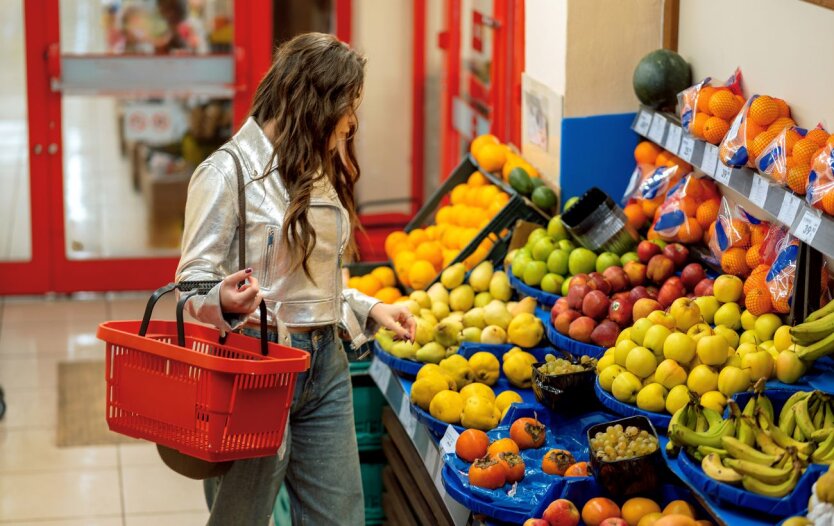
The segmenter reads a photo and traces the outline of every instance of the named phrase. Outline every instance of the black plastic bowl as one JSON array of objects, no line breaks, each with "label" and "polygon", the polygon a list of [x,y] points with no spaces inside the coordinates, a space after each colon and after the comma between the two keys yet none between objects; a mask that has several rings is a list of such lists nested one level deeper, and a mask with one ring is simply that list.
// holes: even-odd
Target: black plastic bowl
[{"label": "black plastic bowl", "polygon": [[[539,362],[532,365],[532,387],[538,401],[553,411],[571,413],[576,412],[578,408],[584,408],[596,401],[594,386],[596,376],[595,367],[587,363],[586,370],[563,374],[546,374],[537,369],[545,363]],[[561,357],[569,360],[574,364],[579,363],[579,359],[568,353]]]},{"label": "black plastic bowl", "polygon": [[660,484],[663,471],[663,461],[659,442],[656,450],[652,454],[611,462],[599,460],[590,446],[591,438],[598,432],[605,432],[607,427],[619,424],[625,428],[629,426],[634,426],[641,430],[645,430],[657,439],[657,432],[649,419],[644,416],[638,415],[591,426],[587,431],[587,435],[590,452],[589,456],[595,478],[600,485],[616,498],[622,498],[652,491]]}]

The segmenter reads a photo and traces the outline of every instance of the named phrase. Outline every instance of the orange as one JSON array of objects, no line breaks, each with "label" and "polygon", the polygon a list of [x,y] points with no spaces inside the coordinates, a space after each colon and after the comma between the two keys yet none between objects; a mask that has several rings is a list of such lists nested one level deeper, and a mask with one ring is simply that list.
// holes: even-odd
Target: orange
[{"label": "orange", "polygon": [[700,204],[696,212],[696,218],[701,227],[705,229],[709,227],[716,219],[718,215],[720,204],[720,199],[710,199]]},{"label": "orange", "polygon": [[685,223],[682,224],[677,234],[678,240],[683,243],[692,244],[699,242],[703,236],[704,229],[697,220],[695,217],[687,217]]},{"label": "orange", "polygon": [[732,219],[728,229],[728,236],[731,241],[731,246],[743,248],[745,249],[750,247],[750,232],[748,223],[740,219]]},{"label": "orange", "polygon": [[485,176],[479,171],[476,171],[471,174],[467,180],[467,184],[471,187],[479,187],[484,185],[489,184]]},{"label": "orange", "polygon": [[641,229],[645,225],[647,218],[643,211],[642,206],[636,203],[630,203],[623,210],[628,220],[629,225],[636,229]]},{"label": "orange", "polygon": [[763,244],[769,232],[770,228],[767,223],[762,223],[757,225],[750,225],[751,239],[751,245],[759,245]]},{"label": "orange", "polygon": [[709,117],[703,126],[703,136],[705,140],[713,144],[719,144],[729,130],[729,125],[727,121],[720,117]]},{"label": "orange", "polygon": [[810,167],[806,165],[807,166],[795,166],[791,168],[788,173],[787,180],[788,187],[795,193],[799,195],[805,195],[807,187],[810,171]]},{"label": "orange", "polygon": [[522,161],[519,166],[524,169],[528,176],[532,178],[537,178],[541,176],[535,167],[522,159]]},{"label": "orange", "polygon": [[451,222],[451,217],[452,209],[449,205],[439,208],[435,216],[435,221],[438,225],[447,224]]},{"label": "orange", "polygon": [[778,313],[785,314],[790,312],[790,297],[784,294],[774,298],[771,294],[771,299],[773,310]]},{"label": "orange", "polygon": [[380,300],[385,303],[391,304],[393,303],[402,296],[399,290],[395,287],[384,287],[377,292],[374,296],[375,298]]},{"label": "orange", "polygon": [[781,130],[787,127],[795,126],[795,121],[788,117],[779,117],[772,123],[766,128],[769,130],[773,129],[777,130]]},{"label": "orange", "polygon": [[450,249],[443,249],[443,268],[448,267],[453,261],[457,255],[458,251]]},{"label": "orange", "polygon": [[643,213],[649,218],[653,218],[663,200],[663,195],[650,199],[644,199],[640,200],[640,204],[643,210]]},{"label": "orange", "polygon": [[785,146],[785,151],[792,152],[793,149],[796,143],[803,138],[795,129],[790,128],[784,130],[785,134],[785,141],[784,148]]},{"label": "orange", "polygon": [[716,88],[709,86],[703,86],[698,92],[697,96],[697,100],[696,107],[698,112],[710,113],[709,105],[710,99],[712,95],[716,92]]},{"label": "orange", "polygon": [[393,269],[387,266],[379,266],[371,271],[371,275],[375,276],[379,280],[383,287],[392,287],[396,286],[396,278]]},{"label": "orange", "polygon": [[479,148],[477,152],[474,155],[480,167],[489,172],[493,172],[501,170],[507,158],[507,150],[506,146],[499,144],[487,143]]},{"label": "orange", "polygon": [[757,267],[761,263],[762,259],[761,251],[762,247],[761,244],[753,244],[746,252],[745,260],[748,268],[753,269]]},{"label": "orange", "polygon": [[750,153],[750,158],[754,160],[758,158],[763,153],[767,147],[778,135],[780,131],[772,130],[768,130],[756,136],[752,143],[748,142],[748,149]]},{"label": "orange", "polygon": [[833,134],[829,136],[826,142],[826,146],[830,146],[834,147],[834,134]]},{"label": "orange", "polygon": [[662,150],[657,156],[655,160],[655,166],[659,167],[666,166],[669,160],[672,159],[672,154],[666,150]]},{"label": "orange", "polygon": [[788,118],[791,114],[790,109],[787,103],[783,99],[775,98],[773,99],[777,105],[779,113],[779,118]]},{"label": "orange", "polygon": [[507,158],[502,169],[502,177],[504,181],[508,181],[509,175],[513,168],[520,166],[524,162],[522,158],[518,155],[510,151],[507,154]]},{"label": "orange", "polygon": [[353,276],[349,278],[347,286],[349,288],[355,289],[359,290],[358,289],[361,284],[361,276]]},{"label": "orange", "polygon": [[663,515],[685,515],[694,519],[696,515],[694,506],[686,501],[680,500],[676,500],[670,502],[662,511]]},{"label": "orange", "polygon": [[394,263],[394,268],[401,280],[405,275],[406,279],[408,275],[407,269],[416,261],[416,255],[413,251],[407,250],[403,250],[396,255],[393,261]]},{"label": "orange", "polygon": [[408,236],[405,232],[401,231],[395,231],[387,236],[384,245],[384,249],[389,259],[393,259],[395,254],[394,249],[397,245],[408,241]]},{"label": "orange", "polygon": [[741,108],[741,105],[732,92],[728,90],[719,90],[710,97],[708,104],[709,110],[713,116],[719,117],[725,120],[730,120],[736,115]]},{"label": "orange", "polygon": [[650,513],[660,513],[661,509],[659,505],[651,499],[640,497],[636,497],[628,500],[624,503],[621,510],[622,516],[630,526],[637,525],[642,518]]},{"label": "orange", "polygon": [[452,205],[462,204],[464,201],[468,187],[466,184],[459,184],[454,187],[450,193],[450,201]]},{"label": "orange", "polygon": [[815,128],[807,133],[805,138],[812,140],[820,147],[824,147],[829,136],[824,130],[819,128]]},{"label": "orange", "polygon": [[428,241],[420,244],[417,248],[415,252],[418,260],[424,260],[430,262],[436,270],[442,268],[443,255],[442,253],[443,247],[439,242],[433,241]]},{"label": "orange", "polygon": [[409,280],[413,289],[418,290],[423,290],[429,285],[437,274],[437,271],[431,262],[423,260],[416,260],[411,266],[408,272]]},{"label": "orange", "polygon": [[697,112],[691,124],[690,130],[693,135],[698,138],[703,138],[703,131],[704,125],[710,116],[708,114],[701,112]]},{"label": "orange", "polygon": [[651,523],[651,526],[700,526],[692,517],[682,514],[665,514],[655,522]]},{"label": "orange", "polygon": [[797,165],[810,166],[812,156],[819,147],[816,142],[806,137],[797,141],[792,150],[793,158]]},{"label": "orange", "polygon": [[756,98],[750,105],[748,112],[748,116],[752,121],[761,126],[768,126],[779,117],[779,106],[770,96],[763,95]]},{"label": "orange", "polygon": [[662,150],[660,147],[649,141],[642,141],[634,148],[634,158],[638,164],[655,164],[657,156]]},{"label": "orange", "polygon": [[[811,166],[813,167],[815,161],[822,155],[826,152],[826,147],[822,147],[818,149],[812,154],[811,161]],[[828,158],[827,154],[821,161],[826,162]]]},{"label": "orange", "polygon": [[679,208],[683,211],[685,215],[691,217],[695,217],[697,212],[698,204],[694,198],[690,195],[686,195],[679,200]]},{"label": "orange", "polygon": [[743,286],[743,294],[749,294],[753,290],[757,288],[762,289],[766,289],[767,286],[766,281],[766,273],[756,273],[754,270],[745,280]]},{"label": "orange", "polygon": [[408,240],[412,247],[416,248],[422,243],[428,240],[428,236],[423,229],[417,228],[408,233]]},{"label": "orange", "polygon": [[745,308],[754,315],[758,316],[772,311],[772,304],[769,291],[761,288],[755,288],[745,295]]},{"label": "orange", "polygon": [[608,518],[615,517],[621,517],[621,512],[618,506],[612,500],[602,497],[596,497],[589,500],[583,507],[581,511],[582,521],[588,526],[597,526],[603,521]]},{"label": "orange", "polygon": [[499,139],[493,135],[489,134],[485,134],[477,137],[471,142],[470,147],[470,153],[477,158],[477,153],[481,148],[483,146],[487,144],[500,144]]},{"label": "orange", "polygon": [[721,267],[724,272],[741,277],[746,276],[750,270],[746,263],[746,251],[744,248],[732,247],[723,252],[721,259]]},{"label": "orange", "polygon": [[361,292],[369,296],[375,295],[383,286],[379,279],[375,276],[371,274],[366,274],[368,275],[362,276],[358,288]]},{"label": "orange", "polygon": [[745,137],[747,141],[751,141],[766,129],[753,122],[748,119],[745,124]]},{"label": "orange", "polygon": [[834,192],[829,191],[824,194],[822,201],[822,207],[825,212],[830,215],[834,215]]}]

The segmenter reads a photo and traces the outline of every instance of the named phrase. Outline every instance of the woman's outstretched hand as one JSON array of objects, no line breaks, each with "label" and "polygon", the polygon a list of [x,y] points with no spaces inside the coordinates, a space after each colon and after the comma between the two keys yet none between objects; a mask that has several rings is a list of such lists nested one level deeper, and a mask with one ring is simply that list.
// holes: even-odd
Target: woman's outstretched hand
[{"label": "woman's outstretched hand", "polygon": [[[239,271],[226,277],[221,283],[220,288],[220,297],[221,309],[224,313],[248,315],[257,309],[262,299],[259,289],[257,279],[251,276],[252,270],[251,268]],[[247,278],[249,282],[239,286],[240,283],[245,281]]]},{"label": "woman's outstretched hand", "polygon": [[371,308],[369,314],[378,324],[393,331],[396,335],[398,339],[412,341],[414,340],[416,325],[416,321],[414,316],[405,305],[399,304],[390,305],[383,303],[378,303]]}]

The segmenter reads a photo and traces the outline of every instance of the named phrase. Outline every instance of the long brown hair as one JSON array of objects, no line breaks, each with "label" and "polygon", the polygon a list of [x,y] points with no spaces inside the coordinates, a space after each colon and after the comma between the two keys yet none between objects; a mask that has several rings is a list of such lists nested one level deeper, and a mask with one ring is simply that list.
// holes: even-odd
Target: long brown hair
[{"label": "long brown hair", "polygon": [[[292,270],[301,267],[312,281],[307,262],[316,243],[316,234],[307,217],[312,189],[319,178],[328,177],[350,217],[351,234],[358,223],[354,198],[355,184],[360,175],[351,133],[343,147],[336,151],[330,151],[329,141],[341,117],[353,113],[362,91],[366,59],[330,34],[305,33],[283,43],[277,50],[273,64],[259,85],[254,98],[250,115],[262,126],[274,121],[273,144],[275,148],[272,158],[290,197],[290,202],[285,215],[282,236],[290,257]],[[352,234],[348,254],[355,253],[355,242]]]}]

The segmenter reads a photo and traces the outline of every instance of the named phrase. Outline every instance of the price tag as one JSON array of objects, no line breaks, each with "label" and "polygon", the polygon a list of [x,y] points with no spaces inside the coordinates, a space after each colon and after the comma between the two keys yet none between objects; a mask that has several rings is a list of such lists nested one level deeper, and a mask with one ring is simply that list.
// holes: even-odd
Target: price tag
[{"label": "price tag", "polygon": [[635,125],[635,131],[639,134],[645,136],[648,134],[650,126],[652,121],[652,117],[650,113],[641,110],[638,115],[637,121]]},{"label": "price tag", "polygon": [[784,195],[781,207],[778,216],[778,220],[789,227],[793,224],[800,205],[800,201],[796,196],[791,193],[786,191]]},{"label": "price tag", "polygon": [[719,162],[717,165],[717,169],[714,176],[715,180],[728,186],[730,185],[730,180],[733,169]]},{"label": "price tag", "polygon": [[666,119],[656,112],[653,117],[648,135],[649,139],[658,144],[662,142],[665,134],[667,123]]},{"label": "price tag", "polygon": [[765,179],[758,174],[754,174],[750,191],[749,196],[750,201],[764,210],[769,188],[769,185]]},{"label": "price tag", "polygon": [[411,414],[409,397],[404,394],[401,403],[398,416],[406,431],[409,437],[413,438],[416,429],[417,419]]},{"label": "price tag", "polygon": [[682,128],[676,125],[670,124],[668,132],[665,143],[665,147],[667,150],[677,154],[679,151],[681,143],[682,132]]},{"label": "price tag", "polygon": [[455,428],[451,425],[452,424],[448,425],[444,434],[440,442],[440,445],[444,453],[444,454],[455,453],[455,445],[458,438],[459,434]]},{"label": "price tag", "polygon": [[679,152],[679,156],[687,162],[691,162],[694,153],[695,145],[695,140],[691,137],[685,136],[681,139],[681,143]]},{"label": "price tag", "polygon": [[816,212],[806,208],[795,233],[796,237],[808,244],[812,244],[815,236],[821,224],[821,216]]},{"label": "price tag", "polygon": [[702,161],[701,168],[705,173],[711,176],[715,176],[718,159],[718,148],[711,144],[705,144],[704,157]]},{"label": "price tag", "polygon": [[391,376],[391,369],[383,363],[378,358],[374,358],[369,369],[369,374],[376,383],[380,390],[384,393],[387,389],[389,385]]}]

